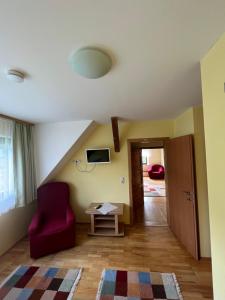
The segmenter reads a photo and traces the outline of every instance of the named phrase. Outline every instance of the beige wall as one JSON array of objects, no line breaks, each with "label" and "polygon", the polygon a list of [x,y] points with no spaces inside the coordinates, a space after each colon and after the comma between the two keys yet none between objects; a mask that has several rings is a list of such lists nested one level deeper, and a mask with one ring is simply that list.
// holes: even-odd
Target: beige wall
[{"label": "beige wall", "polygon": [[173,136],[176,137],[177,137],[190,134],[194,134],[194,123],[193,110],[193,106],[185,111],[176,118],[174,120],[174,132]]},{"label": "beige wall", "polygon": [[1,255],[14,245],[14,244],[22,238],[27,234],[28,224],[29,224],[33,214],[35,210],[35,203],[32,203],[26,207],[18,208],[12,210],[7,213],[0,216],[0,255]]},{"label": "beige wall", "polygon": [[143,149],[142,151],[142,155],[147,157],[147,162],[148,166],[150,164],[162,164],[163,160],[162,155],[163,157],[163,153],[161,149]]},{"label": "beige wall", "polygon": [[[210,257],[208,209],[207,190],[205,168],[205,161],[198,156],[204,154],[204,142],[202,118],[197,118],[198,126],[196,124],[196,134],[195,132],[194,113],[194,109],[190,108],[175,120],[124,123],[120,123],[121,148],[121,152],[117,153],[113,152],[113,145],[111,125],[99,125],[89,139],[85,142],[80,150],[74,154],[72,159],[57,175],[55,180],[60,180],[68,182],[71,188],[71,201],[77,216],[78,222],[86,222],[90,220],[85,214],[85,210],[91,202],[109,201],[114,202],[123,202],[126,206],[124,219],[126,223],[129,223],[129,197],[128,174],[128,162],[127,139],[134,138],[170,137],[188,134],[195,134],[199,137],[195,139],[197,155],[196,154],[197,175],[199,208],[200,238],[201,255],[205,257]],[[80,159],[85,163],[85,156],[84,152],[86,148],[92,148],[95,147],[111,147],[112,163],[110,164],[97,165],[95,169],[89,173],[82,173],[77,170],[72,160]],[[123,175],[126,179],[125,184],[120,184],[120,179]],[[196,112],[201,113],[200,107]]]},{"label": "beige wall", "polygon": [[213,280],[214,300],[220,300],[225,299],[225,286],[224,282],[225,274],[225,95],[224,91],[225,73],[225,33],[222,37],[203,59],[201,63],[201,71],[204,115],[205,133],[206,149],[207,171],[208,183],[209,205],[210,224],[211,236]]},{"label": "beige wall", "polygon": [[200,226],[199,227],[200,241],[201,255],[204,257],[211,257],[210,235],[209,216],[208,193],[207,181],[206,162],[205,144],[204,133],[203,111],[202,107],[197,107],[193,109],[194,127],[194,138],[195,154],[196,174],[197,196],[198,202],[199,222]]}]

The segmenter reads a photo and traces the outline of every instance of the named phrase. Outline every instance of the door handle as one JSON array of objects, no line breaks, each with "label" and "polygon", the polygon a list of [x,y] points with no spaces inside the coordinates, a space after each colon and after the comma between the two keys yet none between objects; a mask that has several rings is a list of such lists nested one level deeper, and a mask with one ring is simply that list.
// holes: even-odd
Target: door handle
[{"label": "door handle", "polygon": [[186,200],[192,201],[194,199],[192,199],[194,195],[194,193],[189,191],[183,191],[186,196]]}]

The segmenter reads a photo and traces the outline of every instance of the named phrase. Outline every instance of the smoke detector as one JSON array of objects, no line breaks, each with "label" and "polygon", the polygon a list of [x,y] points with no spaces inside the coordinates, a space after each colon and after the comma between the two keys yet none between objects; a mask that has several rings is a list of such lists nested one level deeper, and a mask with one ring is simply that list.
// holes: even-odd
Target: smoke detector
[{"label": "smoke detector", "polygon": [[15,82],[20,83],[24,81],[25,75],[23,72],[17,70],[11,69],[7,71],[6,74],[6,78],[10,80],[10,81],[14,81]]}]

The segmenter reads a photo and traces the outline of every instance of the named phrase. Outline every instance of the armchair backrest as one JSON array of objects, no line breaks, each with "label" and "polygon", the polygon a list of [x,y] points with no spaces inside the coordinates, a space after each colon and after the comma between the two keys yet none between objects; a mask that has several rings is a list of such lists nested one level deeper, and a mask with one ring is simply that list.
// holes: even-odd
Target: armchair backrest
[{"label": "armchair backrest", "polygon": [[164,171],[164,167],[162,165],[156,164],[154,165],[152,165],[152,169],[150,170],[158,172],[163,172]]},{"label": "armchair backrest", "polygon": [[52,182],[43,185],[39,187],[37,191],[38,207],[39,212],[49,219],[65,219],[66,217],[66,212],[67,208],[69,205],[69,187],[67,183],[61,182]]}]

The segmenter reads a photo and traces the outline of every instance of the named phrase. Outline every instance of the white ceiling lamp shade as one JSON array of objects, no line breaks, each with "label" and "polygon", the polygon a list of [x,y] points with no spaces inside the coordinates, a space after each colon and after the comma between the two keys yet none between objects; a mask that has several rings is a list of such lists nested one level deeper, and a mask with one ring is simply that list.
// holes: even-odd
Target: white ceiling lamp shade
[{"label": "white ceiling lamp shade", "polygon": [[7,71],[6,74],[6,78],[11,81],[15,82],[20,83],[24,81],[25,75],[23,72],[13,69],[11,69]]},{"label": "white ceiling lamp shade", "polygon": [[102,50],[97,48],[91,47],[86,47],[81,49],[76,52],[70,57],[69,61],[72,67],[73,71],[84,77],[92,79],[100,78],[101,77],[108,73],[111,68],[112,64],[112,61],[110,56]]}]

